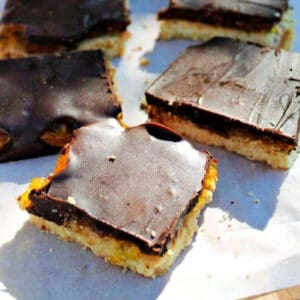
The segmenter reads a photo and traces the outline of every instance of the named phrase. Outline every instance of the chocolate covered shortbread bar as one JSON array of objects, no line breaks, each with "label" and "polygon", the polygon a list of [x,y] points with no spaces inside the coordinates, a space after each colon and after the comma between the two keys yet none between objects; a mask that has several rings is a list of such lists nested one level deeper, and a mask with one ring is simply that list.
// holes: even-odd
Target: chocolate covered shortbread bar
[{"label": "chocolate covered shortbread bar", "polygon": [[299,143],[300,77],[300,54],[260,47],[256,45],[223,38],[216,38],[204,44],[187,48],[171,65],[149,88],[146,92],[150,118],[168,125],[183,134],[199,142],[211,145],[220,146],[245,156],[250,159],[263,161],[275,168],[287,169],[292,165],[297,156],[297,151]]},{"label": "chocolate covered shortbread bar", "polygon": [[120,103],[114,91],[110,69],[101,51],[83,51],[79,52],[66,52],[60,55],[37,56],[19,59],[0,60],[0,162],[38,156],[56,152],[64,145],[71,140],[73,130],[83,125],[96,122],[106,117],[117,117],[121,110]]},{"label": "chocolate covered shortbread bar", "polygon": [[165,39],[180,38],[196,40],[208,40],[215,37],[227,37],[245,41],[253,42],[264,46],[273,47],[278,47],[286,49],[291,49],[294,32],[294,24],[291,10],[288,5],[288,0],[187,0],[170,0],[169,7],[163,10],[159,13],[158,17],[161,22],[161,31],[160,38]]},{"label": "chocolate covered shortbread bar", "polygon": [[69,50],[94,50],[99,49],[103,50],[108,57],[120,56],[123,51],[124,43],[127,39],[129,34],[126,29],[130,22],[129,17],[129,11],[127,1],[123,0],[106,1],[71,0],[67,1],[39,0],[32,0],[28,1],[18,0],[6,0],[4,12],[0,24],[0,58],[17,57],[21,57],[31,54],[51,53]]},{"label": "chocolate covered shortbread bar", "polygon": [[111,119],[77,129],[74,140],[64,147],[59,157],[54,174],[45,179],[41,178],[33,180],[29,188],[19,199],[19,205],[30,213],[32,223],[42,229],[59,236],[63,241],[74,241],[90,249],[97,255],[103,257],[106,261],[149,277],[155,277],[164,273],[168,270],[178,255],[191,241],[198,228],[198,216],[205,205],[211,201],[217,179],[217,163],[208,153],[200,152],[175,132],[159,124],[151,123],[123,129],[115,119]]}]

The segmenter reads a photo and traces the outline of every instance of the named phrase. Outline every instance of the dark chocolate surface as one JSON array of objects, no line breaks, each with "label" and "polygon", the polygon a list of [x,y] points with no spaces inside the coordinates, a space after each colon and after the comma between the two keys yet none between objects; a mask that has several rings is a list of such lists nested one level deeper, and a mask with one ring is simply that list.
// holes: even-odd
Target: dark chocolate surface
[{"label": "dark chocolate surface", "polygon": [[7,0],[1,23],[6,24],[17,24],[23,26],[25,37],[32,42],[46,44],[56,44],[69,45],[84,38],[90,31],[104,32],[115,31],[124,31],[129,23],[129,12],[124,0],[96,0],[92,1],[88,0],[70,0],[66,1],[46,0]]},{"label": "dark chocolate surface", "polygon": [[187,48],[153,84],[146,92],[147,103],[160,106],[200,125],[206,125],[226,134],[226,128],[236,128],[240,130],[244,129],[295,145],[298,143],[300,120],[299,116],[300,106],[300,54],[266,48],[223,38],[218,38],[204,44]]},{"label": "dark chocolate surface", "polygon": [[89,223],[93,226],[116,236],[134,241],[146,252],[162,255],[167,249],[168,241],[174,236],[182,218],[195,204],[202,189],[202,185],[209,159],[209,155],[198,151],[172,131],[158,124],[146,124],[124,130],[113,118],[99,123],[82,128],[76,131],[75,138],[71,144],[67,168],[63,172],[52,179],[48,191],[34,192],[30,197],[34,205],[29,211],[61,225],[66,220],[75,218],[78,222]]},{"label": "dark chocolate surface", "polygon": [[86,51],[65,53],[60,56],[51,55],[42,57],[32,57],[23,59],[7,60],[0,61],[0,128],[8,133],[12,140],[11,146],[0,153],[0,161],[4,161],[45,154],[54,151],[40,141],[40,136],[53,122],[57,124],[61,122],[76,127],[95,122],[105,117],[115,117],[120,111],[120,105],[112,91],[111,84],[104,61],[102,51]]},{"label": "dark chocolate surface", "polygon": [[280,21],[283,13],[288,7],[288,0],[171,0],[168,8],[159,13],[159,19],[181,19],[193,21],[198,21],[214,25],[233,27],[250,31],[259,30],[269,30],[276,23]]}]

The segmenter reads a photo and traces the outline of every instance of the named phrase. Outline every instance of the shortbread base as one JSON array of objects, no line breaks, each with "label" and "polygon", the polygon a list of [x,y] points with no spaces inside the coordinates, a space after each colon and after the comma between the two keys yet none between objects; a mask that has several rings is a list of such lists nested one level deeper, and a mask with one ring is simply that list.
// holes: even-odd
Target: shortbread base
[{"label": "shortbread base", "polygon": [[[31,43],[25,40],[17,29],[12,26],[2,26],[0,29],[0,59],[15,58],[19,58],[26,57],[30,55],[47,54],[58,53],[68,50],[63,46],[40,45]],[[112,58],[122,56],[124,49],[125,43],[128,39],[130,35],[128,31],[124,32],[120,32],[103,34],[97,37],[84,39],[72,50],[102,50],[108,58]]]},{"label": "shortbread base", "polygon": [[226,37],[255,43],[264,46],[274,48],[278,47],[283,49],[290,50],[292,47],[294,35],[294,23],[291,9],[289,10],[283,15],[281,22],[273,26],[273,28],[269,31],[247,31],[226,27],[216,26],[199,22],[177,19],[169,19],[161,20],[161,27],[160,38],[164,40],[174,39],[176,38],[180,39],[199,40],[206,41],[216,37]]},{"label": "shortbread base", "polygon": [[212,129],[208,129],[196,124],[189,120],[184,119],[163,110],[155,106],[149,106],[149,115],[152,120],[162,123],[172,128],[188,138],[200,143],[224,148],[229,151],[242,155],[251,160],[260,161],[264,162],[276,169],[289,169],[293,164],[297,157],[297,149],[290,145],[279,142],[275,142],[268,138],[257,137],[252,134],[248,135],[245,131],[233,130],[229,134],[229,136],[223,136]]}]

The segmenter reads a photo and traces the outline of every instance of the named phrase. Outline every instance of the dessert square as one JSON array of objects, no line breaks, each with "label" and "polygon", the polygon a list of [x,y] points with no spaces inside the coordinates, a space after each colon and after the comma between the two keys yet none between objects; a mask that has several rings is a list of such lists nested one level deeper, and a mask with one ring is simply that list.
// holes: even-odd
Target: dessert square
[{"label": "dessert square", "polygon": [[216,38],[204,44],[187,48],[149,88],[146,92],[146,97],[149,108],[149,115],[151,119],[158,121],[201,143],[223,147],[253,160],[263,161],[275,168],[287,169],[292,165],[297,156],[299,141],[300,79],[300,54],[260,47],[256,45],[223,38]]},{"label": "dessert square", "polygon": [[291,10],[288,5],[288,0],[280,0],[276,1],[270,0],[225,0],[169,0],[169,7],[159,12],[158,17],[161,22],[161,31],[160,38],[167,39],[179,38],[197,40],[208,40],[217,37],[226,37],[236,39],[243,41],[247,41],[274,48],[279,47],[287,50],[291,48],[294,34],[294,23]]},{"label": "dessert square", "polygon": [[96,122],[106,117],[117,117],[121,111],[120,103],[114,91],[110,69],[101,51],[83,51],[79,52],[66,52],[60,55],[35,56],[19,59],[0,60],[0,162],[44,155],[56,152],[64,145],[71,140],[73,131],[80,126]]},{"label": "dessert square", "polygon": [[109,262],[148,277],[155,277],[164,273],[168,270],[178,255],[191,241],[198,228],[197,218],[205,205],[211,201],[217,179],[217,162],[207,153],[198,151],[178,134],[159,124],[151,123],[123,129],[115,119],[109,119],[76,130],[74,141],[64,147],[60,155],[53,176],[33,180],[29,188],[19,199],[19,205],[30,213],[32,223],[41,229],[57,235],[64,241],[74,241],[90,249],[97,255]]},{"label": "dessert square", "polygon": [[65,1],[43,0],[45,1],[35,0],[28,1],[10,0],[6,0],[4,12],[0,24],[0,58],[9,58],[22,57],[31,54],[36,54],[60,52],[68,50],[95,50],[99,49],[103,50],[108,57],[120,56],[123,51],[124,43],[127,39],[129,35],[126,29],[130,22],[128,4],[126,0],[103,1],[73,0]]}]

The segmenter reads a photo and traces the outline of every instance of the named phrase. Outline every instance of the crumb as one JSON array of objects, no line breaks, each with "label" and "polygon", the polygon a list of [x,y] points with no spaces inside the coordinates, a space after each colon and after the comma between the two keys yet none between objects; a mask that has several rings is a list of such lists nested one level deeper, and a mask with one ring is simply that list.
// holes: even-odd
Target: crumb
[{"label": "crumb", "polygon": [[228,224],[227,226],[228,228],[232,228],[232,224]]},{"label": "crumb", "polygon": [[143,99],[140,104],[140,109],[143,110],[147,111],[148,107],[148,106],[145,99]]},{"label": "crumb", "polygon": [[108,157],[108,161],[112,163],[116,160],[116,156],[112,155]]},{"label": "crumb", "polygon": [[246,279],[249,279],[250,277],[250,275],[248,273],[246,276]]},{"label": "crumb", "polygon": [[203,228],[199,231],[204,232],[207,230],[204,228]]},{"label": "crumb", "polygon": [[54,249],[53,251],[53,248],[50,248],[49,251],[51,253],[53,253]]},{"label": "crumb", "polygon": [[171,256],[175,254],[174,253],[173,250],[169,249],[167,252],[167,255]]},{"label": "crumb", "polygon": [[231,201],[230,203],[231,205],[235,204],[235,201]]},{"label": "crumb", "polygon": [[212,274],[208,274],[207,278],[208,276],[209,280],[212,276]]},{"label": "crumb", "polygon": [[144,80],[144,84],[146,85],[149,84],[149,80],[145,79],[147,80]]},{"label": "crumb", "polygon": [[253,192],[252,191],[248,191],[247,194],[249,196],[253,196]]},{"label": "crumb", "polygon": [[260,202],[260,200],[258,199],[254,199],[253,198],[252,203],[257,204],[261,203]]},{"label": "crumb", "polygon": [[228,216],[228,214],[224,214],[222,217],[222,219],[218,222],[220,223],[225,222],[227,220]]},{"label": "crumb", "polygon": [[132,50],[135,51],[141,51],[142,49],[142,47],[140,46],[137,47]]},{"label": "crumb", "polygon": [[222,238],[219,236],[217,236],[217,240],[220,240]]},{"label": "crumb", "polygon": [[276,125],[275,122],[271,121],[269,122],[271,126],[275,126]]},{"label": "crumb", "polygon": [[149,60],[147,58],[143,57],[142,57],[139,62],[140,66],[147,66],[149,64]]},{"label": "crumb", "polygon": [[227,84],[230,83],[230,80],[223,80],[218,83],[222,86]]}]

